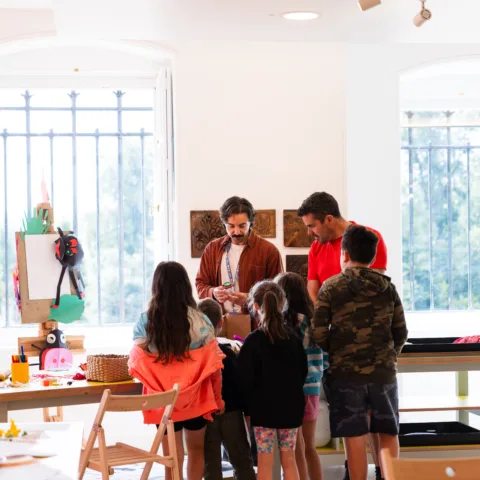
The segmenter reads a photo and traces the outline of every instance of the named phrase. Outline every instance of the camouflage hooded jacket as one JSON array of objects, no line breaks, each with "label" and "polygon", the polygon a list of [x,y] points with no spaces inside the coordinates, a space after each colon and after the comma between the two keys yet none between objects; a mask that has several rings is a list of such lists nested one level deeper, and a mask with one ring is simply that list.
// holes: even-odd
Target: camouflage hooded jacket
[{"label": "camouflage hooded jacket", "polygon": [[355,267],[345,269],[343,273],[330,278],[322,286],[317,297],[313,321],[314,337],[318,345],[329,354],[330,367],[328,371],[331,375],[362,382],[389,383],[395,381],[397,358],[407,338],[407,329],[402,304],[394,285],[390,282],[390,278],[368,268]]}]

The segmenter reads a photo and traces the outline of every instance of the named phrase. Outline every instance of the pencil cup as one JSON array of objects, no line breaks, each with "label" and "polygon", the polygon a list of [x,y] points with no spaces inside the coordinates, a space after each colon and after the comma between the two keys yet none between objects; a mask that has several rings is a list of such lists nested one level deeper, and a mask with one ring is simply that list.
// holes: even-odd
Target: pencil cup
[{"label": "pencil cup", "polygon": [[29,364],[25,362],[26,363],[11,363],[11,371],[12,383],[21,383],[25,384],[29,382]]}]

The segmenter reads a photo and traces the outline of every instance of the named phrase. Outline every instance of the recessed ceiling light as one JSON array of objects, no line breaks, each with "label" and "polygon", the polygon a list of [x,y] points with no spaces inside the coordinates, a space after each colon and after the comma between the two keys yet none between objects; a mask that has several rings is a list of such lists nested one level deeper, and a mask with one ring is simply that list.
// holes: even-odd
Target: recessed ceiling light
[{"label": "recessed ceiling light", "polygon": [[318,13],[314,12],[288,12],[283,14],[284,19],[295,20],[312,20],[318,18]]}]

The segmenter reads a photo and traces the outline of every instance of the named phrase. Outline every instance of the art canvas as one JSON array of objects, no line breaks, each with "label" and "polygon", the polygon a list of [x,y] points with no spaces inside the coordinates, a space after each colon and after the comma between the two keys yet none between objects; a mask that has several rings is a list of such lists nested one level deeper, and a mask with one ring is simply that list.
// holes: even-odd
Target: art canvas
[{"label": "art canvas", "polygon": [[209,210],[205,211],[191,211],[190,214],[191,238],[191,252],[192,258],[200,258],[205,248],[209,242],[226,234],[224,226],[220,219],[219,212],[215,210]]},{"label": "art canvas", "polygon": [[284,247],[295,247],[299,248],[304,247],[310,247],[314,240],[312,236],[308,235],[308,231],[301,218],[297,216],[296,210],[284,210]]},{"label": "art canvas", "polygon": [[[62,268],[60,263],[55,256],[55,241],[59,238],[59,234],[45,234],[41,235],[25,235],[25,242],[26,260],[28,280],[28,300],[42,300],[55,298],[58,283]],[[65,275],[61,287],[61,295],[66,295],[70,294],[70,281],[68,275]]]}]

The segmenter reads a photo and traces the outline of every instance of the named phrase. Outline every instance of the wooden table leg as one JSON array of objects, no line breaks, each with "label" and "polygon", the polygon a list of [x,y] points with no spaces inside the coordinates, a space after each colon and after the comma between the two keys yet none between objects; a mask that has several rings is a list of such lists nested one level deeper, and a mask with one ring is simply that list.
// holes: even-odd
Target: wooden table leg
[{"label": "wooden table leg", "polygon": [[43,416],[44,422],[63,422],[63,408],[61,405],[60,407],[56,407],[57,411],[57,413],[53,415],[50,415],[49,408],[44,408],[43,411]]},{"label": "wooden table leg", "polygon": [[[469,380],[468,376],[469,372],[467,371],[456,371],[456,392],[457,396],[468,396],[469,392]],[[460,411],[457,411],[457,421],[458,421],[466,425],[470,424],[469,423],[469,412],[464,410]]]},{"label": "wooden table leg", "polygon": [[8,407],[7,403],[0,403],[0,423],[7,423],[8,421]]}]

